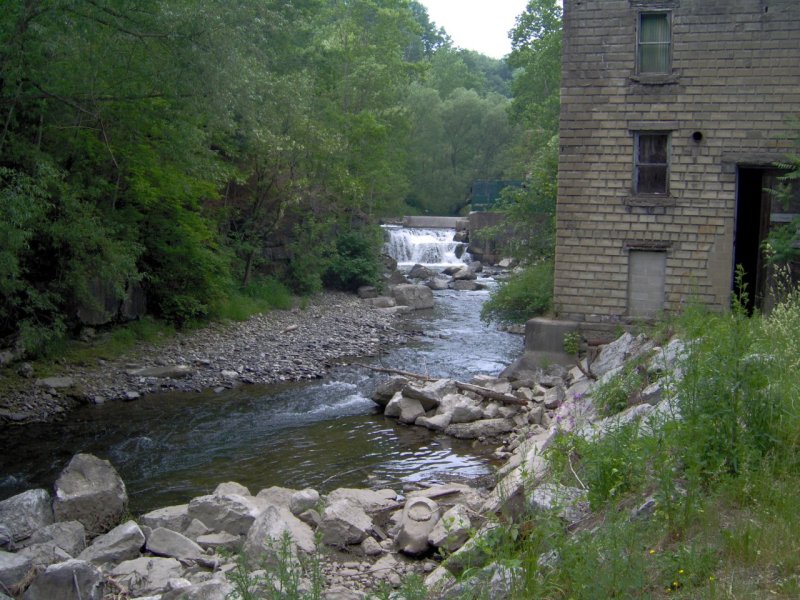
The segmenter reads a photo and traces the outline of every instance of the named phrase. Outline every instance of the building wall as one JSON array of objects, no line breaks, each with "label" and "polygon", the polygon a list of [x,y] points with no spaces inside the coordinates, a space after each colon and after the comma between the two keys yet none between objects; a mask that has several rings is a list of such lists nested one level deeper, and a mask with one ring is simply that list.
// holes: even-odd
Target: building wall
[{"label": "building wall", "polygon": [[[558,317],[589,323],[621,323],[632,318],[631,293],[642,295],[642,283],[629,281],[631,251],[666,253],[665,272],[652,274],[654,285],[663,285],[664,309],[673,311],[692,298],[720,308],[728,305],[731,290],[736,206],[737,165],[770,165],[790,149],[788,117],[800,115],[800,0],[564,0],[564,35],[555,294]],[[653,201],[633,195],[634,131],[670,130],[669,196]],[[638,11],[663,8],[672,11],[672,76],[647,79],[635,76]],[[634,267],[634,271],[650,274],[653,270]],[[701,141],[693,139],[694,132],[702,133]]]}]

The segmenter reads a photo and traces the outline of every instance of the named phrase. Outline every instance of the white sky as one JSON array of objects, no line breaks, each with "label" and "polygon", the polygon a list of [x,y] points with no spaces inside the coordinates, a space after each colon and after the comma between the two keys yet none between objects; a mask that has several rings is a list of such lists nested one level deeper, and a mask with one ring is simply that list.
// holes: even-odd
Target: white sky
[{"label": "white sky", "polygon": [[447,31],[456,46],[466,49],[473,50],[495,58],[501,58],[512,51],[508,33],[514,26],[516,17],[525,11],[527,0],[418,0],[427,8],[430,20]]}]

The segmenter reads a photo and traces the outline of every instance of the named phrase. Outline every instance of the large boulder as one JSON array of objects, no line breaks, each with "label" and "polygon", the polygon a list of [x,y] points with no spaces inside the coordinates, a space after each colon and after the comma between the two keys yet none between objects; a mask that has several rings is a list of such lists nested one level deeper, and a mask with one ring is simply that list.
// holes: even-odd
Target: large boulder
[{"label": "large boulder", "polygon": [[142,515],[139,519],[141,525],[154,529],[161,527],[181,533],[185,532],[191,521],[188,515],[188,504],[182,504],[161,508]]},{"label": "large boulder", "polygon": [[212,494],[192,499],[188,506],[187,512],[190,519],[197,519],[216,532],[227,532],[234,535],[245,535],[263,508],[254,498],[234,494],[218,495]]},{"label": "large boulder", "polygon": [[455,383],[451,380],[447,379],[441,379],[436,381],[423,384],[419,384],[409,383],[405,385],[402,391],[404,397],[418,400],[426,412],[438,407],[441,401],[446,395],[456,393]]},{"label": "large boulder", "polygon": [[427,280],[424,284],[425,285],[433,290],[447,290],[450,282],[449,278],[438,275]]},{"label": "large boulder", "polygon": [[449,414],[451,423],[455,424],[460,423],[469,423],[483,418],[483,411],[479,402],[465,395],[451,393],[445,395],[441,400],[436,412],[439,414]]},{"label": "large boulder", "polygon": [[277,486],[271,486],[271,487],[260,490],[255,498],[264,503],[264,508],[268,505],[274,505],[289,509],[291,503],[291,499],[298,490]]},{"label": "large boulder", "polygon": [[378,385],[372,393],[371,398],[375,403],[384,408],[394,396],[398,392],[402,390],[408,382],[408,379],[402,376],[392,376]]},{"label": "large boulder", "polygon": [[643,334],[636,337],[627,332],[618,339],[602,347],[598,357],[591,363],[590,368],[592,374],[599,378],[611,371],[620,368],[628,361],[634,359],[651,350],[655,346]]},{"label": "large boulder", "polygon": [[181,564],[173,558],[144,557],[136,559],[125,561],[116,566],[110,573],[111,577],[119,584],[126,588],[131,597],[137,597],[155,594],[165,591],[170,580],[180,577],[184,571]]},{"label": "large boulder", "polygon": [[31,544],[52,543],[61,548],[72,557],[76,556],[86,548],[86,534],[84,526],[79,521],[70,521],[51,524],[38,530],[27,540]]},{"label": "large boulder", "polygon": [[91,545],[81,552],[77,558],[95,564],[115,563],[137,557],[145,543],[144,533],[133,520],[122,524],[103,535],[96,538]]},{"label": "large boulder", "polygon": [[49,493],[43,489],[34,489],[19,494],[0,502],[0,524],[9,530],[12,542],[18,542],[31,536],[35,531],[53,523],[52,500]]},{"label": "large boulder", "polygon": [[78,454],[73,457],[68,465],[60,474],[55,484],[55,496],[53,508],[56,521],[78,521],[83,524],[89,537],[93,537],[109,530],[122,520],[127,511],[128,497],[124,483],[110,462],[88,454]]},{"label": "large boulder", "polygon": [[408,306],[416,310],[423,309],[433,308],[434,304],[434,297],[431,289],[425,285],[403,284],[393,286],[392,294],[398,305]]},{"label": "large boulder", "polygon": [[217,485],[217,486],[212,493],[215,495],[222,495],[235,494],[247,497],[251,496],[250,490],[245,486],[237,482],[225,482]]},{"label": "large boulder", "polygon": [[449,287],[454,290],[459,291],[477,291],[485,289],[484,285],[472,280],[454,280]]},{"label": "large boulder", "polygon": [[179,533],[162,527],[153,530],[147,538],[146,545],[146,549],[151,553],[160,556],[174,558],[184,562],[188,560],[195,561],[201,559],[204,555],[204,551],[198,544]]},{"label": "large boulder", "polygon": [[447,511],[436,524],[428,536],[428,542],[434,547],[443,549],[449,553],[452,553],[462,546],[469,538],[472,525],[469,515],[469,509],[465,506],[459,504]]},{"label": "large boulder", "polygon": [[418,400],[403,396],[399,402],[400,413],[399,418],[400,422],[408,424],[413,424],[419,417],[424,416],[426,411]]},{"label": "large boulder", "polygon": [[308,554],[314,553],[316,549],[314,534],[310,527],[301,521],[285,508],[276,506],[269,506],[255,521],[249,531],[244,546],[244,553],[250,564],[255,565],[264,562],[273,563],[278,561],[284,543],[288,543],[288,550],[292,555],[296,555],[298,551]]},{"label": "large boulder", "polygon": [[32,560],[28,557],[23,555],[2,551],[0,551],[0,589],[9,589],[15,586],[23,580],[33,566]]},{"label": "large boulder", "polygon": [[474,280],[477,278],[477,274],[471,269],[466,265],[461,268],[452,274],[453,281],[461,281]]},{"label": "large boulder", "polygon": [[324,512],[322,521],[319,526],[318,530],[321,534],[323,543],[334,546],[342,546],[361,543],[370,533],[373,528],[372,520],[360,506],[349,500],[343,499],[330,502]]},{"label": "large boulder", "polygon": [[408,277],[414,279],[426,279],[431,277],[435,274],[430,269],[421,264],[415,264],[408,273]]},{"label": "large boulder", "polygon": [[398,547],[404,553],[415,556],[427,553],[429,549],[428,538],[440,518],[440,510],[435,501],[425,497],[418,497],[408,500],[404,508],[399,531],[395,540]]},{"label": "large boulder", "polygon": [[73,559],[61,563],[53,564],[37,576],[23,596],[23,600],[100,600],[104,597],[105,585],[105,580],[101,571],[98,567],[82,560]]},{"label": "large boulder", "polygon": [[316,509],[320,501],[320,496],[319,492],[310,488],[297,491],[291,497],[289,507],[292,514],[296,516],[300,515],[308,510]]},{"label": "large boulder", "polygon": [[385,510],[396,505],[397,493],[393,490],[389,489],[377,490],[346,488],[338,488],[330,493],[327,497],[328,504],[336,502],[340,500],[347,500],[359,507],[369,514]]}]

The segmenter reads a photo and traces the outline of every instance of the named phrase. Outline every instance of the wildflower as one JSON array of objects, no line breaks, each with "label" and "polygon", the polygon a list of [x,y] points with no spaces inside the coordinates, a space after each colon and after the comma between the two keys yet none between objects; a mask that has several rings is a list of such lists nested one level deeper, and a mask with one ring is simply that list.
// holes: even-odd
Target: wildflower
[{"label": "wildflower", "polygon": [[679,569],[678,574],[684,574],[684,570],[683,569]]},{"label": "wildflower", "polygon": [[652,550],[649,550],[649,554],[652,555],[656,554],[654,549],[650,549]]}]

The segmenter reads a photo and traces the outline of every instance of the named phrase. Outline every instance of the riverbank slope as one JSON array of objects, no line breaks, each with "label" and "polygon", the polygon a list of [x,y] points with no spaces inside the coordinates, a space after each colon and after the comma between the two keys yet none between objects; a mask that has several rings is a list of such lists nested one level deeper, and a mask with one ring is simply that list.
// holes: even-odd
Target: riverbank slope
[{"label": "riverbank slope", "polygon": [[110,401],[130,401],[150,393],[165,391],[201,391],[205,389],[228,388],[243,384],[269,384],[320,378],[334,362],[344,357],[374,355],[387,345],[404,341],[407,335],[394,327],[396,317],[392,314],[371,308],[354,295],[337,292],[326,292],[310,299],[306,307],[259,314],[238,323],[214,323],[204,328],[181,332],[161,343],[139,345],[129,353],[111,360],[99,359],[93,364],[64,366],[55,376],[20,378],[9,382],[0,399],[0,425],[47,421],[62,417],[80,403],[100,404]]}]

